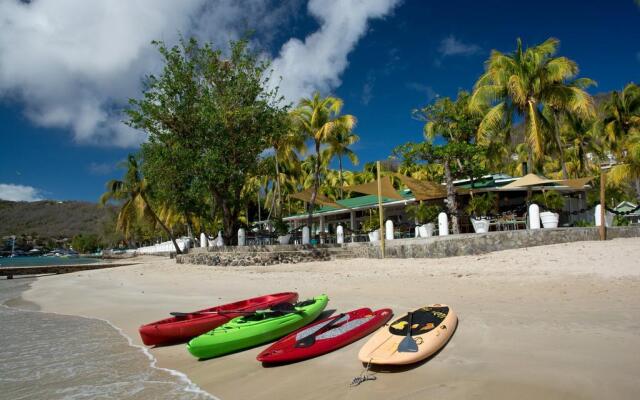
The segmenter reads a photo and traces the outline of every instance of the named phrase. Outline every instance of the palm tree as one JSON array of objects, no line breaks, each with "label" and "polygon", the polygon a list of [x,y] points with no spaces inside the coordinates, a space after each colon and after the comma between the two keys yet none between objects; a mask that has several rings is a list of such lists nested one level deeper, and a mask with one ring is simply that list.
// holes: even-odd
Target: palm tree
[{"label": "palm tree", "polygon": [[343,103],[341,99],[331,96],[321,97],[319,92],[315,92],[312,98],[305,98],[301,99],[298,106],[293,112],[294,119],[298,128],[305,135],[314,141],[315,149],[315,160],[313,186],[309,207],[308,227],[311,227],[313,221],[312,214],[320,182],[320,169],[322,164],[321,145],[328,142],[331,137],[337,132],[341,130],[346,130],[350,131],[355,126],[356,118],[350,114],[340,115],[342,109]]},{"label": "palm tree", "polygon": [[356,143],[360,138],[349,129],[339,129],[328,139],[328,147],[324,150],[323,158],[330,160],[337,156],[339,163],[339,182],[338,182],[340,198],[343,198],[343,191],[342,186],[344,186],[343,171],[343,157],[347,156],[353,165],[358,165],[359,160],[355,152],[348,147]]},{"label": "palm tree", "polygon": [[583,118],[574,114],[567,114],[565,117],[561,126],[561,136],[564,137],[569,147],[568,150],[572,153],[576,160],[577,165],[573,168],[576,172],[575,177],[584,176],[590,174],[590,160],[600,158],[603,154],[603,149],[602,136],[599,129],[598,119],[594,118]]},{"label": "palm tree", "polygon": [[514,114],[524,117],[525,137],[528,155],[527,159],[528,169],[532,171],[535,162],[542,158],[545,152],[545,135],[540,107],[555,93],[552,89],[574,77],[578,71],[576,63],[565,57],[553,57],[557,51],[559,41],[553,37],[538,45],[523,50],[522,42],[518,38],[516,52],[507,55],[494,49],[485,65],[485,71],[475,85],[469,107],[476,112],[482,112],[484,107],[490,107],[484,116],[478,130],[479,141],[483,142],[487,135],[497,131],[509,133],[503,128],[510,125]]},{"label": "palm tree", "polygon": [[291,129],[285,134],[276,138],[273,143],[274,155],[275,177],[274,181],[275,191],[272,204],[275,206],[275,213],[276,217],[280,217],[282,213],[282,182],[287,176],[281,176],[280,170],[282,164],[287,164],[289,167],[299,165],[298,155],[306,153],[306,146],[303,135],[295,129]]},{"label": "palm tree", "polygon": [[117,223],[117,229],[121,230],[124,234],[128,237],[137,220],[144,218],[150,218],[163,229],[173,243],[177,253],[181,255],[181,251],[172,233],[153,210],[149,202],[149,188],[141,173],[136,157],[130,154],[127,160],[124,164],[127,169],[124,176],[123,180],[109,180],[106,185],[107,191],[100,197],[99,204],[104,205],[111,200],[122,201],[122,205],[118,214]]},{"label": "palm tree", "polygon": [[568,175],[564,151],[566,146],[563,142],[560,132],[562,123],[561,118],[564,116],[574,116],[585,119],[591,118],[595,116],[595,108],[593,102],[593,98],[583,89],[589,86],[595,85],[595,81],[587,78],[581,78],[573,81],[567,84],[561,82],[551,85],[547,90],[545,94],[546,102],[543,113],[551,127],[550,131],[553,137],[558,152],[558,156],[562,171],[563,179],[568,179]]},{"label": "palm tree", "polygon": [[611,172],[612,181],[620,183],[629,179],[633,182],[637,197],[640,198],[640,86],[630,82],[620,93],[613,91],[610,100],[605,103],[603,109],[604,113],[603,126],[606,140],[617,161],[622,164],[614,166]]}]

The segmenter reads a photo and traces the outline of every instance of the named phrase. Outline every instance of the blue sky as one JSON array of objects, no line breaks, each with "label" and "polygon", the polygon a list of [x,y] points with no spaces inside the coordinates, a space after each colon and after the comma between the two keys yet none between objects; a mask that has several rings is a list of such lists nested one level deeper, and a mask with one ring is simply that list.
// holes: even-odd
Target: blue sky
[{"label": "blue sky", "polygon": [[[139,93],[141,75],[158,70],[157,58],[147,43],[155,37],[174,42],[178,31],[219,43],[237,35],[242,26],[256,29],[255,45],[276,59],[276,68],[293,78],[284,85],[289,99],[314,89],[344,98],[344,111],[358,117],[356,132],[362,139],[355,147],[362,162],[386,158],[394,146],[410,140],[421,140],[421,124],[411,119],[411,110],[432,101],[437,96],[454,96],[459,89],[470,89],[481,72],[491,48],[507,52],[513,50],[517,36],[530,46],[553,36],[561,40],[560,54],[577,61],[583,75],[599,82],[593,93],[619,89],[631,81],[640,82],[640,10],[632,0],[596,1],[540,1],[533,3],[490,1],[454,1],[444,2],[375,0],[362,4],[296,1],[269,8],[265,2],[249,1],[238,5],[222,1],[205,7],[194,2],[173,2],[147,18],[140,18],[147,10],[89,8],[84,14],[90,27],[81,26],[83,19],[68,21],[44,5],[38,7],[0,5],[0,14],[10,18],[49,17],[58,25],[60,38],[43,32],[19,31],[0,19],[0,154],[0,197],[29,199],[42,198],[96,201],[103,190],[105,181],[121,175],[115,165],[138,147],[140,137],[117,125],[122,118],[117,112],[124,100]],[[90,42],[101,25],[116,37],[94,44]],[[126,37],[113,33],[108,16],[117,15]],[[333,60],[325,64],[313,58],[325,56]],[[131,13],[130,28],[123,21]],[[23,56],[30,50],[34,51],[28,59]],[[248,9],[256,17],[246,18]],[[58,44],[66,38],[64,47]]]}]

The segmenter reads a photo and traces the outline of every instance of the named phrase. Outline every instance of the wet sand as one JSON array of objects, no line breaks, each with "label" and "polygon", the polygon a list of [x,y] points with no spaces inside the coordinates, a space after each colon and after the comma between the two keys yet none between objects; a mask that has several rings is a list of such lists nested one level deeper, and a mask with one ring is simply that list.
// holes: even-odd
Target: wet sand
[{"label": "wet sand", "polygon": [[427,399],[546,399],[637,398],[640,383],[640,238],[595,242],[582,242],[497,252],[491,254],[440,259],[360,259],[260,267],[212,267],[175,264],[173,260],[150,257],[135,258],[138,265],[39,278],[23,296],[26,301],[36,303],[42,310],[107,319],[140,344],[137,329],[140,324],[166,317],[169,311],[186,311],[267,293],[296,290],[302,299],[324,292],[330,296],[328,309],[342,311],[364,306],[392,308],[397,315],[427,303],[448,303],[460,315],[459,327],[450,342],[437,356],[415,368],[391,373],[377,372],[376,379],[351,389],[349,382],[363,370],[356,356],[365,339],[317,359],[266,369],[254,358],[265,346],[202,362],[189,355],[183,345],[150,349],[160,366],[185,372],[198,386],[223,399]]}]

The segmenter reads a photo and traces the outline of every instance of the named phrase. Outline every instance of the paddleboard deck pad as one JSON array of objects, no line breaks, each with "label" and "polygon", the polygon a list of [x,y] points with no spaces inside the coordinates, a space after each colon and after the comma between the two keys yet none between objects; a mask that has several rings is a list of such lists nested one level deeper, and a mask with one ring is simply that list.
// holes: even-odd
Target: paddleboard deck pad
[{"label": "paddleboard deck pad", "polygon": [[280,363],[297,361],[319,356],[350,344],[370,334],[388,321],[393,315],[391,309],[382,309],[374,311],[368,308],[362,308],[333,316],[302,328],[283,338],[266,349],[257,356],[257,360],[266,363]]}]

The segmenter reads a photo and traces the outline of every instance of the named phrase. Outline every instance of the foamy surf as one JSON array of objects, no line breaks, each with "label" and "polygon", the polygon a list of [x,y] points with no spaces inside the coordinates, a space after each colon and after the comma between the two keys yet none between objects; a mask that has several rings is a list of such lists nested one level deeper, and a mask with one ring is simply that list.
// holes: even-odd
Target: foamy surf
[{"label": "foamy surf", "polygon": [[[15,399],[68,399],[75,400],[96,398],[133,399],[209,400],[218,398],[203,390],[190,380],[183,372],[157,366],[157,360],[145,347],[135,344],[132,339],[110,321],[92,317],[23,310],[1,305],[0,310],[0,385],[3,389],[0,397]],[[3,290],[0,303],[17,296],[17,292],[8,297],[10,291]]]}]

